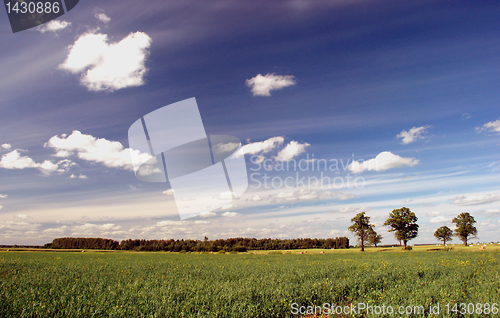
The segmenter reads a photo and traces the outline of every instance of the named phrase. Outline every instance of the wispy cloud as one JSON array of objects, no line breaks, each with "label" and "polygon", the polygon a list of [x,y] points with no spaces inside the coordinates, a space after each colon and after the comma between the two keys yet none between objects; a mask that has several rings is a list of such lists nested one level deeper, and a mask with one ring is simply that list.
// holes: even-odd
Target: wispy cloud
[{"label": "wispy cloud", "polygon": [[305,149],[311,144],[305,143],[302,144],[296,141],[291,141],[285,148],[281,150],[275,158],[276,160],[283,161],[288,161],[301,154],[305,152]]},{"label": "wispy cloud", "polygon": [[263,75],[259,74],[251,79],[246,79],[246,85],[251,88],[251,92],[252,92],[254,96],[271,96],[270,91],[275,90],[279,90],[289,86],[295,85],[296,81],[294,80],[294,76],[290,75],[277,75],[273,73],[271,74]]},{"label": "wispy cloud", "polygon": [[422,126],[418,127],[414,127],[412,128],[408,131],[404,130],[396,136],[398,137],[396,138],[402,138],[402,143],[404,144],[408,144],[420,139],[424,138],[424,134],[426,134],[429,127],[430,126]]},{"label": "wispy cloud", "polygon": [[500,195],[496,194],[487,194],[483,195],[471,196],[467,197],[463,195],[455,196],[457,197],[453,198],[452,204],[454,204],[462,206],[466,206],[479,205],[491,203],[498,201],[500,201]]},{"label": "wispy cloud", "polygon": [[70,26],[71,24],[72,23],[62,20],[53,20],[51,21],[36,28],[34,28],[38,31],[42,33],[49,32],[54,32],[54,33],[62,30]]}]

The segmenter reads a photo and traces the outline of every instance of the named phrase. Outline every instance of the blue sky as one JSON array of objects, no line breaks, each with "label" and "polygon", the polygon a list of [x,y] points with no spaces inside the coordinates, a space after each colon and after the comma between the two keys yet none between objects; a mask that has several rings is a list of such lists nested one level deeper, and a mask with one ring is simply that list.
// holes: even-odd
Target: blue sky
[{"label": "blue sky", "polygon": [[[451,218],[466,210],[476,217],[480,241],[498,241],[497,229],[500,225],[500,107],[500,53],[499,2],[407,1],[281,1],[271,2],[215,1],[195,2],[173,1],[85,1],[58,19],[40,27],[12,34],[5,11],[0,12],[0,137],[0,244],[42,244],[63,236],[97,236],[118,239],[136,238],[271,237],[354,237],[346,230],[356,212],[366,211],[387,244],[396,241],[382,224],[392,209],[408,206],[419,217],[420,235],[412,243],[434,243],[433,231],[444,224],[452,228]],[[180,220],[168,184],[140,182],[127,163],[128,129],[136,119],[161,107],[195,96],[207,135],[232,135],[240,139],[245,148],[250,187],[242,197],[223,208],[192,219]],[[258,187],[264,175],[277,180],[326,177],[345,181],[350,177],[364,181],[361,187]],[[278,161],[298,162],[309,159],[308,171],[277,171]],[[313,160],[339,161],[339,171],[312,171]],[[256,169],[255,161],[266,160],[270,171]],[[378,158],[371,167],[361,162]]]}]

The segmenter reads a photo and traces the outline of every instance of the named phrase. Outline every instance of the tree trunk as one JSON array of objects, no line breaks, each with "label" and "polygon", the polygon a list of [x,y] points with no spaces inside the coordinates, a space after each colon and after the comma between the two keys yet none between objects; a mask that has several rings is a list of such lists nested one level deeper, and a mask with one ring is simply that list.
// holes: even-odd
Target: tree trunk
[{"label": "tree trunk", "polygon": [[364,241],[365,240],[361,239],[361,252],[364,252]]},{"label": "tree trunk", "polygon": [[405,240],[403,240],[404,244],[404,249],[406,250],[407,245],[407,241]]},{"label": "tree trunk", "polygon": [[443,239],[444,243],[444,246],[446,246],[446,239]]},{"label": "tree trunk", "polygon": [[468,245],[467,242],[467,237],[465,237],[464,242],[465,247],[469,246]]}]

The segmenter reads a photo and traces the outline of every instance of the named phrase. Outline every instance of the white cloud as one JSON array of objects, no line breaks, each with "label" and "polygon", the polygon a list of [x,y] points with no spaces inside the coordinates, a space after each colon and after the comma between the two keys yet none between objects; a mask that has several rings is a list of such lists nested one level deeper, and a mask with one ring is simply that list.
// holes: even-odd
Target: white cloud
[{"label": "white cloud", "polygon": [[281,150],[275,158],[276,160],[283,161],[288,161],[301,154],[305,152],[305,148],[311,145],[307,143],[301,144],[296,141],[291,141],[285,148]]},{"label": "white cloud", "polygon": [[500,133],[500,119],[495,120],[497,121],[492,121],[485,124],[481,127],[475,127],[476,131],[481,132],[485,131],[487,132],[496,133]]},{"label": "white cloud", "polygon": [[264,76],[260,74],[250,79],[246,79],[246,85],[251,88],[251,92],[252,92],[254,96],[271,96],[270,91],[273,90],[278,90],[296,84],[294,76],[288,75],[283,76],[272,73]]},{"label": "white cloud", "polygon": [[0,194],[0,199],[6,198],[9,196],[6,194]]},{"label": "white cloud", "polygon": [[261,142],[250,143],[242,147],[240,153],[247,154],[254,154],[263,153],[261,154],[267,153],[278,147],[283,144],[284,140],[284,137],[278,136],[277,137],[273,137]]},{"label": "white cloud", "polygon": [[407,199],[402,202],[404,203],[408,203],[414,201],[411,199]]},{"label": "white cloud", "polygon": [[359,208],[357,208],[346,206],[348,207],[343,207],[338,210],[338,212],[342,213],[351,214],[356,214],[362,212],[366,212],[370,210],[363,207]]},{"label": "white cloud", "polygon": [[255,202],[256,201],[261,201],[262,199],[259,195],[256,195],[252,196],[251,200]]},{"label": "white cloud", "polygon": [[218,209],[223,210],[227,210],[231,209],[236,208],[236,206],[230,203],[229,204],[223,205]]},{"label": "white cloud", "polygon": [[472,115],[468,113],[463,113],[462,115],[462,119],[464,119],[464,120],[472,118]]},{"label": "white cloud", "polygon": [[364,171],[384,171],[389,169],[402,167],[407,166],[413,166],[419,163],[419,160],[412,158],[406,158],[399,156],[387,151],[382,152],[374,158],[363,162],[353,161],[348,167],[349,170],[354,173],[360,173]]},{"label": "white cloud", "polygon": [[408,144],[417,140],[417,139],[421,139],[424,138],[423,134],[427,133],[427,130],[429,126],[423,126],[419,127],[414,127],[412,128],[408,131],[403,130],[400,134],[397,135],[398,138],[403,138],[402,141],[403,144]]},{"label": "white cloud", "polygon": [[434,217],[430,219],[430,223],[441,223],[449,221],[448,218],[447,218],[443,216],[437,216],[435,217]]},{"label": "white cloud", "polygon": [[102,164],[107,167],[127,169],[132,171],[131,156],[138,156],[140,162],[145,162],[151,158],[150,154],[145,154],[135,150],[125,149],[120,142],[110,141],[103,138],[97,138],[90,135],[83,134],[79,131],[74,130],[71,135],[54,136],[44,145],[55,150],[56,152],[55,156],[60,157],[66,157],[71,155],[75,155],[79,158],[88,161]]},{"label": "white cloud", "polygon": [[340,194],[338,198],[338,199],[342,201],[351,199],[355,197],[355,195],[353,194]]},{"label": "white cloud", "polygon": [[104,23],[108,23],[112,20],[104,13],[104,10],[99,10],[98,8],[95,12],[94,17],[100,21]]},{"label": "white cloud", "polygon": [[119,42],[108,44],[108,39],[107,35],[93,32],[82,34],[69,49],[69,53],[65,61],[58,67],[73,73],[82,73],[81,84],[85,86],[91,91],[99,91],[103,90],[112,91],[133,86],[139,86],[144,84],[144,76],[148,70],[145,66],[145,61],[148,55],[151,39],[146,33],[140,32],[131,33]]},{"label": "white cloud", "polygon": [[0,168],[9,169],[15,169],[36,168],[40,169],[43,173],[48,174],[52,172],[58,172],[60,173],[68,170],[74,164],[69,160],[62,160],[56,163],[46,160],[41,163],[37,163],[31,158],[27,156],[21,156],[20,152],[16,149],[9,153],[3,155],[0,161]]},{"label": "white cloud", "polygon": [[221,216],[226,217],[235,217],[240,215],[240,214],[233,212],[226,212],[221,214],[223,215]]},{"label": "white cloud", "polygon": [[35,29],[40,32],[42,33],[49,32],[56,32],[64,29],[71,25],[71,23],[63,20],[62,21],[58,20],[53,20],[36,28]]},{"label": "white cloud", "polygon": [[212,212],[204,212],[199,215],[199,216],[203,218],[213,217],[216,216],[216,213]]},{"label": "white cloud", "polygon": [[20,219],[28,219],[28,215],[26,214],[18,214],[14,217],[16,217]]},{"label": "white cloud", "polygon": [[193,223],[198,224],[210,224],[210,222],[209,221],[195,220],[195,222]]},{"label": "white cloud", "polygon": [[230,142],[228,143],[219,143],[216,145],[214,147],[216,151],[216,153],[220,154],[221,153],[231,152],[237,149],[240,145],[239,143],[234,142]]},{"label": "white cloud", "polygon": [[70,177],[72,179],[78,178],[81,179],[88,179],[88,177],[82,174],[79,174],[78,176],[74,174],[71,174]]},{"label": "white cloud", "polygon": [[483,195],[473,196],[468,197],[461,195],[457,196],[453,199],[452,204],[454,204],[462,206],[466,206],[479,205],[486,204],[498,201],[500,201],[500,195],[496,194],[487,194]]},{"label": "white cloud", "polygon": [[5,143],[1,145],[1,148],[8,150],[11,149],[11,145],[7,143]]},{"label": "white cloud", "polygon": [[162,193],[169,196],[174,194],[174,190],[173,189],[169,189],[162,192]]}]

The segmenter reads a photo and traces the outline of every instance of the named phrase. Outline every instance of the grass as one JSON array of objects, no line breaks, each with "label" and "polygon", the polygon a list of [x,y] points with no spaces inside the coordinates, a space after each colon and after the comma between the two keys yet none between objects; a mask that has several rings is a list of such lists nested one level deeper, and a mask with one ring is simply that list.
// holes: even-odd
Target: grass
[{"label": "grass", "polygon": [[[346,250],[324,250],[326,254],[319,254],[320,250],[310,250],[303,256],[296,250],[290,253],[274,254],[264,251],[235,254],[190,254],[134,252],[51,252],[19,251],[0,252],[0,317],[290,317],[292,303],[304,306],[327,303],[342,305],[368,303],[372,305],[411,306],[424,306],[427,312],[429,304],[440,303],[441,313],[432,317],[459,317],[454,312],[447,315],[443,307],[447,303],[500,303],[500,276],[499,271],[500,245],[488,246],[485,251],[476,246],[467,248],[456,245],[451,251],[426,251],[437,246],[417,246],[410,252],[400,252],[401,248],[368,248],[366,253],[358,253],[356,249]],[[405,317],[422,317],[422,315],[405,315]]]}]

